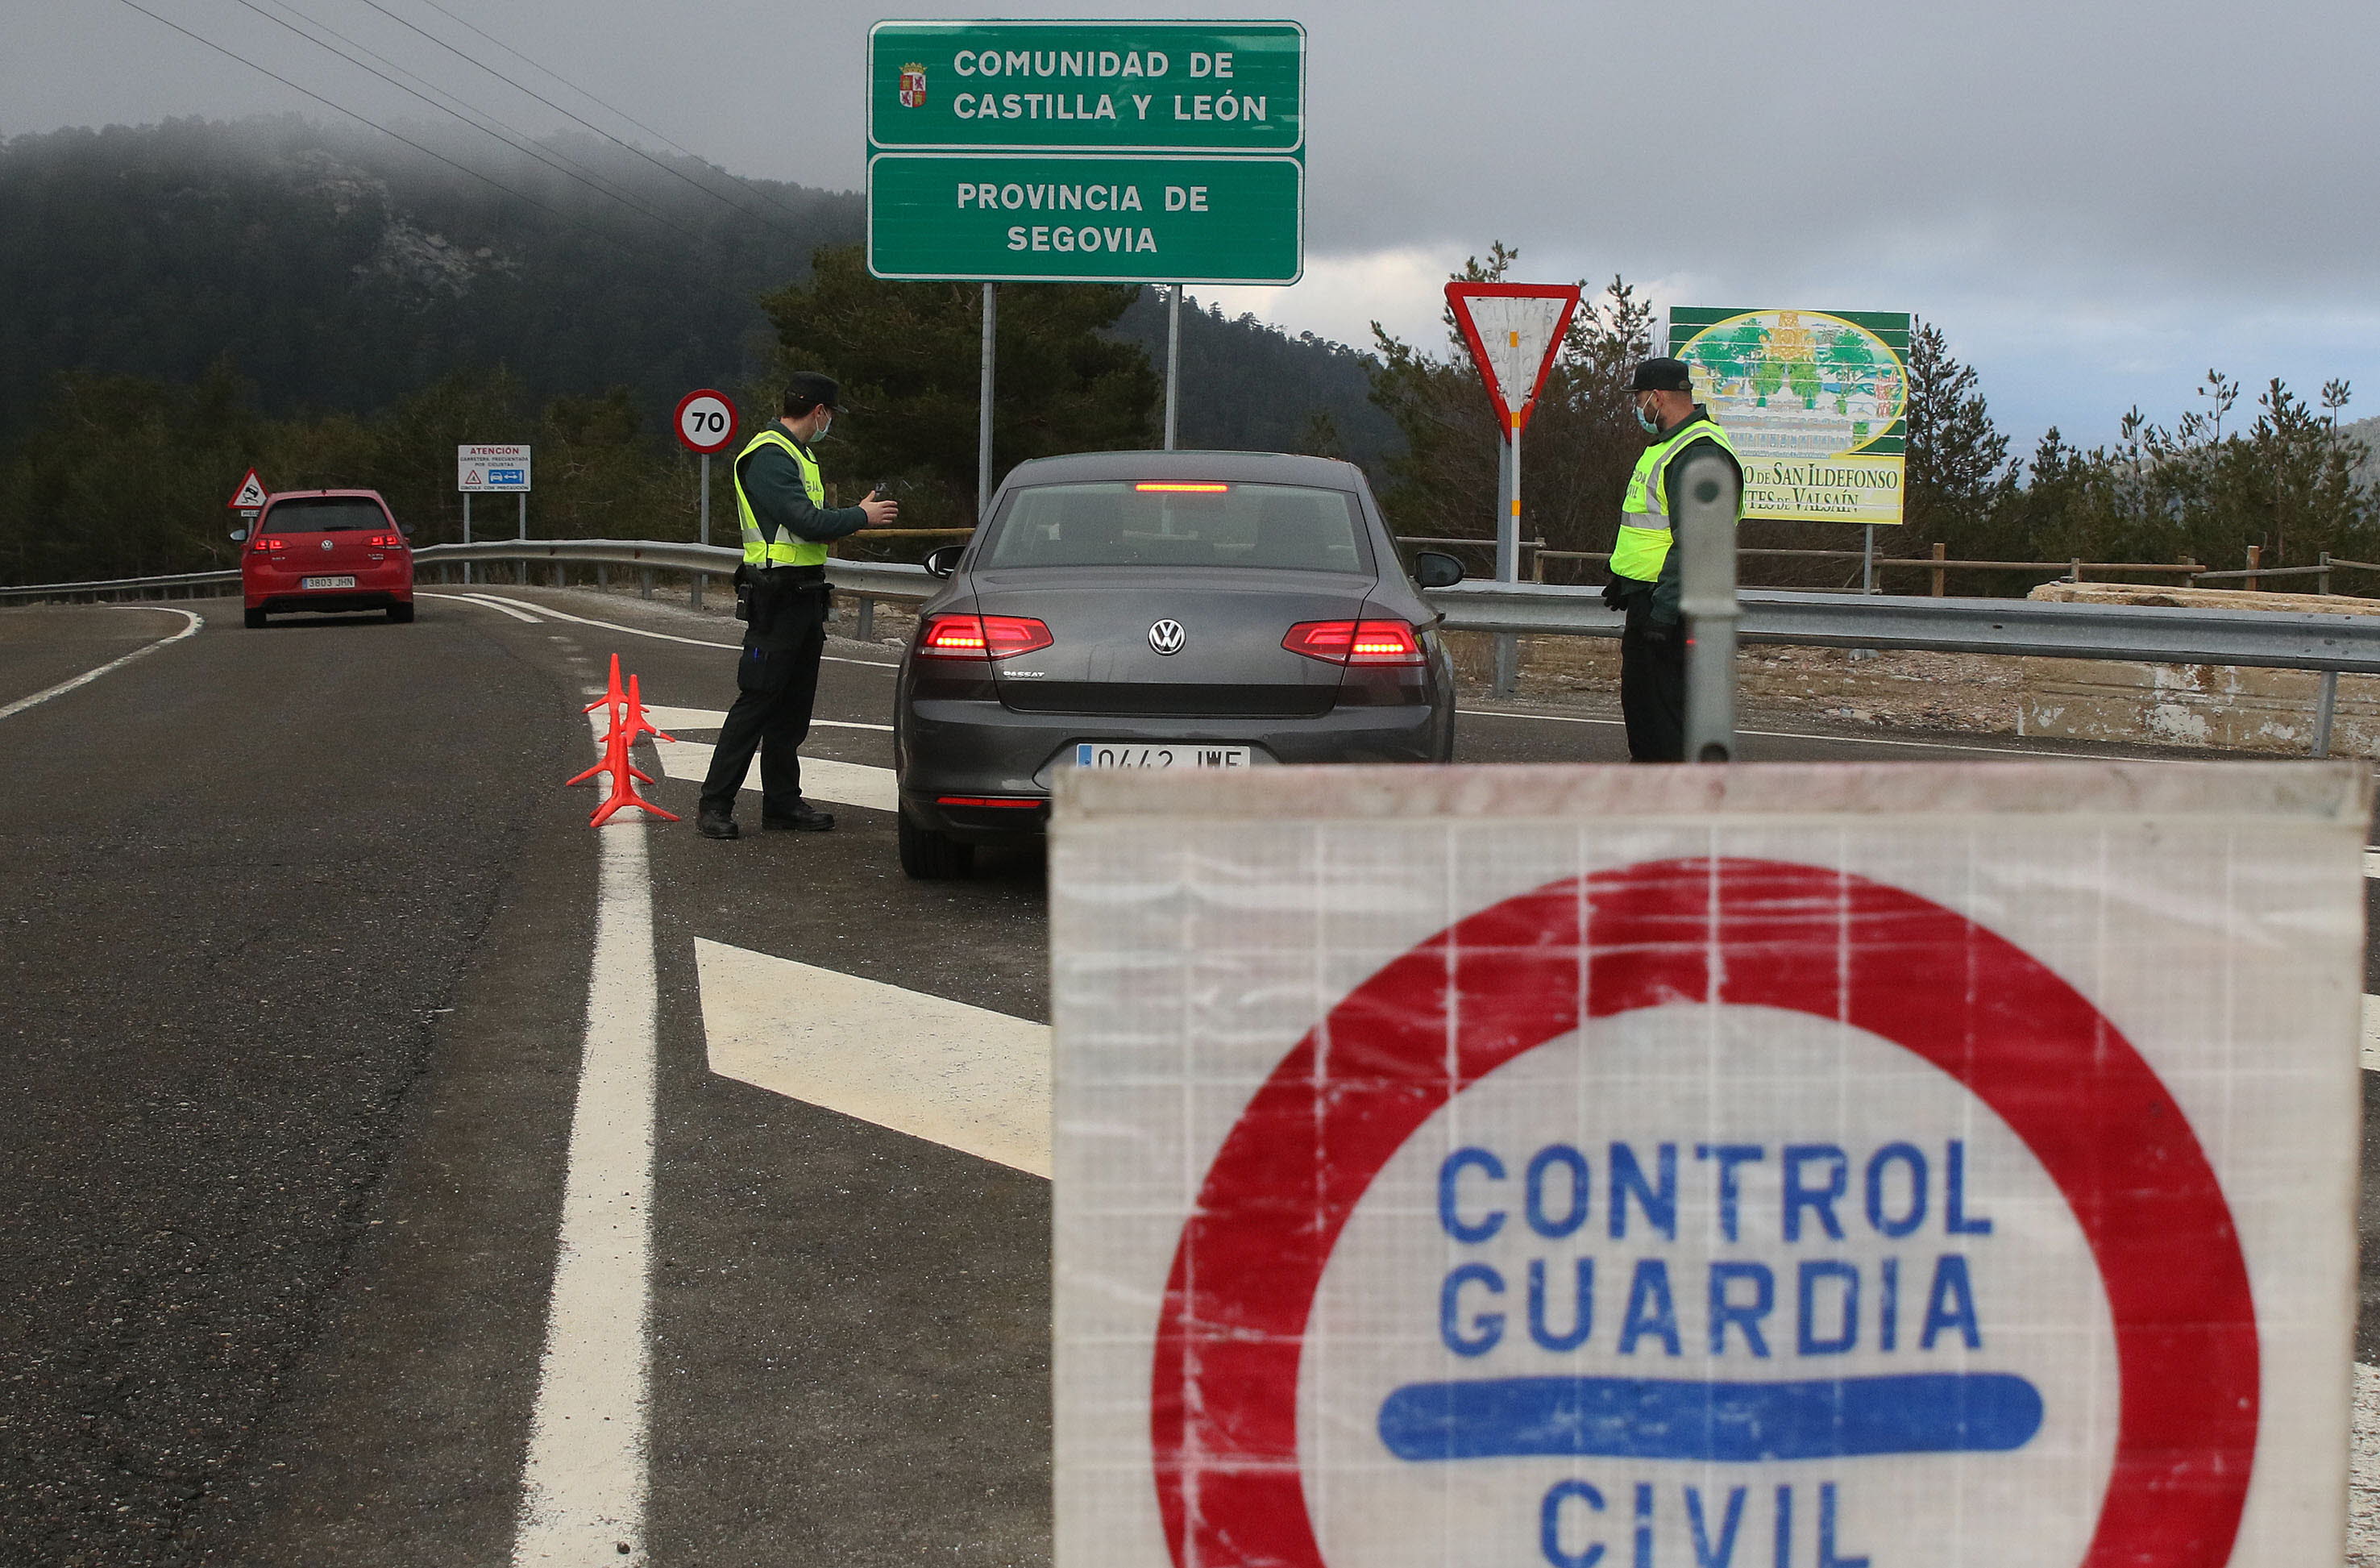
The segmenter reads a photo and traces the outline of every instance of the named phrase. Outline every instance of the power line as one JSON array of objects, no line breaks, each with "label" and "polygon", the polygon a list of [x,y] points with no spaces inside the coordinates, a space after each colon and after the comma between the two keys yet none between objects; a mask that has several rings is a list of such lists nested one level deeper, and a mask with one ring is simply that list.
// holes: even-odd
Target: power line
[{"label": "power line", "polygon": [[766,215],[736,203],[639,148],[517,81],[373,0],[361,0],[362,4],[407,28],[489,75],[562,115],[589,130],[640,158],[707,196],[723,202],[744,214],[768,221]]},{"label": "power line", "polygon": [[[308,88],[140,4],[138,0],[120,0],[130,8],[218,54],[264,76],[303,96],[410,148],[438,163],[591,235],[625,253],[634,253],[615,237],[577,217],[548,204],[480,171],[435,151]],[[754,301],[728,292],[705,277],[696,279],[698,286],[744,310],[750,310]]]},{"label": "power line", "polygon": [[126,6],[217,53],[262,74],[306,97],[409,147],[440,163],[554,216],[569,221],[567,215],[473,168],[468,167],[312,91],[139,4],[137,0],[120,0]]},{"label": "power line", "polygon": [[[387,74],[354,57],[262,8],[252,0],[234,0],[237,4],[341,60],[392,86],[436,110],[501,141],[494,131]],[[698,244],[701,237],[674,222],[567,168],[528,144],[515,148],[552,170],[670,228]]]},{"label": "power line", "polygon": [[[646,211],[594,171],[558,148],[540,149],[527,133],[364,44],[283,0],[268,0],[272,4],[431,91],[460,108],[446,111],[486,131],[492,127],[518,149],[539,158],[546,151],[587,175],[605,193],[642,212]],[[646,213],[661,222],[660,214]]]}]

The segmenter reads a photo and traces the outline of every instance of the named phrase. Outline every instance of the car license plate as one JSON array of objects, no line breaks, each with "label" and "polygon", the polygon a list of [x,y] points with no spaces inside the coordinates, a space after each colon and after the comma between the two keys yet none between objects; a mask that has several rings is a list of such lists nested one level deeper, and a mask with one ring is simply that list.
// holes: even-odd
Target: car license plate
[{"label": "car license plate", "polygon": [[352,576],[328,576],[324,577],[309,577],[301,579],[301,590],[324,590],[353,589],[356,585],[356,578]]},{"label": "car license plate", "polygon": [[1180,743],[1153,745],[1117,743],[1078,743],[1075,760],[1078,766],[1102,768],[1244,768],[1251,765],[1251,748],[1245,746],[1214,746]]}]

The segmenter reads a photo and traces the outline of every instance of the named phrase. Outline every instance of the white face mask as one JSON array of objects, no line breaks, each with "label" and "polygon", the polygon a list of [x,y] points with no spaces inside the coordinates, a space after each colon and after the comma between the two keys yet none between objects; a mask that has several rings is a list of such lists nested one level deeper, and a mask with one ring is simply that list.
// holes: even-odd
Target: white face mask
[{"label": "white face mask", "polygon": [[832,413],[819,425],[811,439],[814,441],[823,439],[830,432],[833,422]]},{"label": "white face mask", "polygon": [[1634,408],[1635,418],[1641,428],[1648,434],[1658,434],[1662,428],[1657,416],[1650,412],[1645,405],[1640,403]]}]

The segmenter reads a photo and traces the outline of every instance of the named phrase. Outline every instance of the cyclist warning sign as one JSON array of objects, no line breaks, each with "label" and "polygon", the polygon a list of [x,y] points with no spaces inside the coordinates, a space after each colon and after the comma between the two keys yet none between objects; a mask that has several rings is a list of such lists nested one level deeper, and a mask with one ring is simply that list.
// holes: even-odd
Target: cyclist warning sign
[{"label": "cyclist warning sign", "polygon": [[2283,1568],[2338,1559],[2343,1525],[2353,1280],[2366,777],[2357,766],[2052,763],[1973,768],[1254,770],[1184,777],[1074,771],[1061,782],[1052,869],[1057,1060],[1057,1554],[1060,1567],[1943,1568],[1952,1564]]}]

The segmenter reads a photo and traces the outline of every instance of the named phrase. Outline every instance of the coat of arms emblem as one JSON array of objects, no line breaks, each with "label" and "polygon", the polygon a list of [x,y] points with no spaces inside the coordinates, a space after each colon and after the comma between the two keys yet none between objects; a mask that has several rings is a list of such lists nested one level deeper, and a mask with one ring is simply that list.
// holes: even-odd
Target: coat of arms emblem
[{"label": "coat of arms emblem", "polygon": [[899,77],[898,101],[904,108],[915,108],[924,105],[927,101],[926,69],[922,64],[914,62],[903,65]]}]

